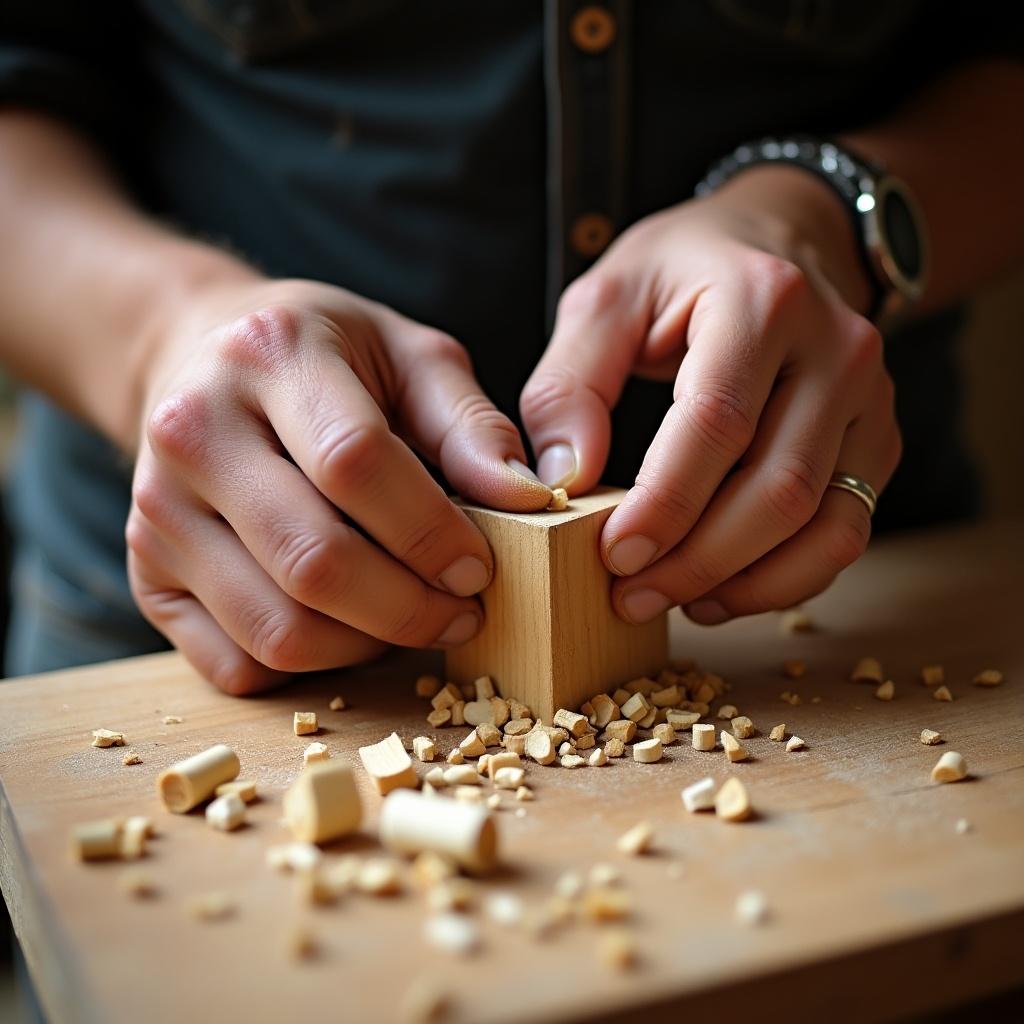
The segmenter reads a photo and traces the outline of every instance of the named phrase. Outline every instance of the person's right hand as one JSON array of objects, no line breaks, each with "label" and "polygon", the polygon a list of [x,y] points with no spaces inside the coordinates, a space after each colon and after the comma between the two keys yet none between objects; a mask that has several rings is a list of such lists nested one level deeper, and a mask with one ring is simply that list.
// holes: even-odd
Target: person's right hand
[{"label": "person's right hand", "polygon": [[377,656],[389,643],[416,647],[460,645],[477,632],[483,613],[473,598],[491,579],[494,562],[485,539],[424,469],[412,447],[438,466],[461,495],[497,508],[526,512],[546,507],[552,493],[526,468],[524,447],[515,426],[482,394],[465,351],[453,338],[338,288],[306,281],[271,282],[253,278],[208,290],[155,336],[140,390],[140,433],[127,535],[130,586],[143,615],[178,647],[202,675],[236,695],[272,686],[295,672],[339,667]]}]

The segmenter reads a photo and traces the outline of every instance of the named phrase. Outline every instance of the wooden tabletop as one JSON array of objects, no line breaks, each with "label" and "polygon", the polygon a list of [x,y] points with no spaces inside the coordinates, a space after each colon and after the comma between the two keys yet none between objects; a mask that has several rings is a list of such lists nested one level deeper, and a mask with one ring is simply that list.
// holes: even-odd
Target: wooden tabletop
[{"label": "wooden tabletop", "polygon": [[[562,872],[608,861],[620,867],[636,910],[630,925],[641,954],[635,971],[611,971],[596,955],[601,925],[576,923],[543,940],[479,917],[485,945],[473,959],[456,959],[425,944],[423,899],[413,892],[388,900],[352,895],[331,907],[303,907],[291,879],[271,872],[264,863],[265,848],[288,838],[279,820],[281,793],[298,772],[307,738],[292,735],[293,710],[318,710],[331,755],[357,763],[356,748],[396,729],[405,739],[430,732],[411,680],[434,656],[406,653],[369,667],[303,680],[273,695],[240,701],[212,690],[175,655],[153,656],[0,684],[0,883],[46,1009],[54,1021],[393,1020],[410,986],[426,976],[452,994],[450,1020],[464,1022],[628,1019],[647,1004],[713,1014],[715,1019],[879,1019],[922,1011],[1024,982],[1024,673],[1024,528],[1018,523],[885,540],[809,608],[820,628],[815,634],[783,635],[776,615],[705,630],[674,621],[672,650],[724,675],[733,684],[728,698],[759,727],[748,762],[729,765],[724,755],[675,744],[655,766],[623,761],[572,771],[531,766],[527,773],[537,801],[498,810],[505,869],[483,889],[516,891],[531,909],[544,903]],[[231,745],[263,794],[242,831],[225,835],[208,828],[200,814],[169,816],[156,800],[153,781],[162,767],[219,741]],[[118,886],[128,863],[76,864],[67,850],[70,827],[92,817],[151,814],[160,832],[143,864],[160,886],[156,899],[133,901]],[[683,811],[679,788],[708,774],[745,780],[758,814],[737,825]],[[872,687],[847,681],[851,665],[865,653],[878,656],[897,686],[894,702],[875,701]],[[232,919],[202,924],[185,913],[191,895],[225,889],[238,904]],[[654,853],[633,859],[617,852],[616,837],[642,818],[657,826]],[[330,846],[327,855],[373,850],[378,800],[357,767],[367,812],[362,837]],[[955,785],[933,785],[929,770],[946,749],[964,754],[971,778]],[[315,930],[321,953],[308,963],[289,959],[285,936],[298,920]],[[92,728],[122,729],[144,763],[125,768],[121,750],[91,747]],[[750,889],[763,893],[771,914],[762,926],[743,925],[733,915],[737,896]],[[940,704],[916,678],[922,664],[943,663],[955,701]],[[804,752],[788,753],[766,733],[780,721],[808,742]],[[976,671],[1002,668],[1007,682],[990,690],[969,684]],[[809,674],[796,684],[779,674],[783,658],[805,659]],[[944,746],[921,745],[921,728],[941,730]],[[445,753],[465,730],[436,731]],[[336,692],[347,698],[349,711],[326,709]],[[785,688],[801,693],[799,707],[778,700]]]}]

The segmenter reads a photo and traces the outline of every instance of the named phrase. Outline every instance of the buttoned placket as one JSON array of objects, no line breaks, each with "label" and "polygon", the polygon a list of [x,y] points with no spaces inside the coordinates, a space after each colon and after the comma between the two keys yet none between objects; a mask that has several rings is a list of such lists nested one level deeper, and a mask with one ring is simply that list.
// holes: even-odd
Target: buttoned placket
[{"label": "buttoned placket", "polygon": [[624,225],[628,180],[628,145],[630,86],[630,5],[628,0],[608,0],[602,3],[586,3],[579,0],[548,0],[545,6],[545,85],[548,125],[547,174],[548,262],[546,306],[549,330],[553,323],[557,301],[565,287],[598,259]]}]

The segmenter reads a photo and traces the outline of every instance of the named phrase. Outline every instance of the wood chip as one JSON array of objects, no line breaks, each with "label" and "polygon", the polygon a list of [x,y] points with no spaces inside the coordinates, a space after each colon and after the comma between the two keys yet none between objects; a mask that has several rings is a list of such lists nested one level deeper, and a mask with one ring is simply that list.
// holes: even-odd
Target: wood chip
[{"label": "wood chip", "polygon": [[477,886],[468,880],[460,877],[451,877],[431,886],[426,893],[426,901],[428,909],[435,912],[467,912],[473,908],[477,900]]},{"label": "wood chip", "polygon": [[920,742],[925,745],[935,745],[940,744],[943,740],[941,734],[937,731],[930,729],[923,729],[920,735]]},{"label": "wood chip", "polygon": [[597,746],[588,757],[588,764],[592,767],[600,767],[606,765],[608,760],[607,754],[603,748]]},{"label": "wood chip", "polygon": [[650,696],[650,701],[655,707],[667,709],[676,705],[684,698],[680,691],[678,685],[674,684],[673,685],[652,692]]},{"label": "wood chip", "polygon": [[661,760],[663,753],[662,741],[656,737],[643,741],[634,744],[632,749],[633,761],[641,763],[654,763]]},{"label": "wood chip", "polygon": [[580,911],[584,918],[599,923],[624,920],[630,916],[633,910],[632,901],[625,889],[596,885],[586,890],[581,901]]},{"label": "wood chip", "polygon": [[1004,674],[999,670],[990,668],[983,670],[973,677],[973,685],[990,687],[1001,685],[1004,680]]},{"label": "wood chip", "polygon": [[556,758],[555,746],[551,738],[545,731],[535,730],[528,737],[526,743],[526,754],[540,765],[550,765]]},{"label": "wood chip", "polygon": [[701,716],[696,712],[673,709],[666,710],[666,723],[672,726],[676,732],[682,731],[691,727],[698,722]]},{"label": "wood chip", "polygon": [[697,723],[692,726],[692,745],[693,749],[703,751],[712,751],[715,747],[715,727],[710,724]]},{"label": "wood chip", "polygon": [[636,965],[638,956],[634,937],[630,932],[624,929],[618,928],[604,931],[600,936],[598,948],[598,953],[601,963],[616,970],[629,970]]},{"label": "wood chip", "polygon": [[466,724],[477,726],[484,723],[495,724],[495,709],[490,699],[471,701],[465,704],[463,714]]},{"label": "wood chip", "polygon": [[802,678],[806,675],[807,670],[806,663],[801,660],[793,659],[783,661],[782,668],[782,674],[786,677],[795,680]]},{"label": "wood chip", "polygon": [[579,755],[570,753],[560,757],[560,763],[563,768],[573,769],[581,767],[587,764],[585,759]]},{"label": "wood chip", "polygon": [[339,694],[331,699],[328,706],[330,711],[338,712],[346,709],[347,707],[346,702]]},{"label": "wood chip", "polygon": [[464,764],[462,765],[453,765],[444,771],[444,783],[449,786],[466,785],[476,786],[482,784],[476,768],[474,766]]},{"label": "wood chip", "polygon": [[948,687],[944,685],[940,685],[933,692],[933,700],[944,702],[950,702],[954,699],[952,694]]},{"label": "wood chip", "polygon": [[502,742],[502,733],[496,725],[489,723],[483,723],[476,728],[477,735],[485,748],[499,747]]},{"label": "wood chip", "polygon": [[731,720],[731,727],[733,735],[739,739],[746,739],[755,736],[757,731],[751,719],[746,716],[737,716]]},{"label": "wood chip", "polygon": [[720,707],[717,714],[718,719],[723,720],[731,720],[739,714],[738,710],[735,705],[727,704]]},{"label": "wood chip", "polygon": [[189,899],[186,906],[189,914],[195,919],[206,922],[220,921],[231,917],[234,913],[236,908],[233,900],[227,893],[220,891],[211,891],[194,896]]},{"label": "wood chip", "polygon": [[[435,696],[440,690],[442,686],[441,680],[433,675],[425,674],[418,677],[415,682],[415,692],[418,697],[429,700]],[[335,700],[340,700],[340,698],[335,698]]]},{"label": "wood chip", "polygon": [[129,748],[122,757],[122,764],[125,766],[137,765],[143,763],[140,756],[134,748]]},{"label": "wood chip", "polygon": [[145,899],[152,898],[157,892],[157,887],[155,881],[150,873],[140,868],[131,868],[121,875],[118,881],[119,887],[125,894],[138,899]]},{"label": "wood chip", "polygon": [[734,910],[734,916],[739,923],[750,926],[756,926],[766,923],[770,916],[767,901],[761,892],[754,890],[750,890],[739,894]]},{"label": "wood chip", "polygon": [[931,772],[932,780],[939,783],[948,783],[963,780],[967,775],[967,764],[962,755],[954,751],[947,751],[941,756]]},{"label": "wood chip", "polygon": [[565,489],[560,487],[556,487],[552,489],[552,497],[549,503],[546,507],[546,511],[564,511],[568,506],[569,502],[567,493]]},{"label": "wood chip", "polygon": [[487,762],[487,772],[489,777],[494,780],[498,771],[504,768],[522,768],[522,761],[519,755],[513,752],[504,751],[496,754],[490,755]]},{"label": "wood chip", "polygon": [[528,787],[524,785],[517,788],[517,789],[514,795],[516,800],[522,802],[535,800],[534,792]]},{"label": "wood chip", "polygon": [[121,846],[124,827],[124,819],[112,818],[89,822],[76,826],[72,833],[72,846],[75,856],[82,861],[91,861],[117,858],[121,856]]},{"label": "wood chip", "polygon": [[452,682],[447,682],[431,699],[431,705],[435,710],[448,709],[456,702],[463,699],[462,691]]},{"label": "wood chip", "polygon": [[515,719],[508,722],[504,727],[503,732],[505,737],[513,736],[524,735],[530,732],[533,726],[532,719]]},{"label": "wood chip", "polygon": [[584,715],[561,708],[556,711],[552,723],[557,727],[566,729],[572,737],[578,737],[589,731],[589,722]]},{"label": "wood chip", "polygon": [[772,728],[769,734],[769,740],[777,742],[781,742],[785,739],[786,731],[786,727],[784,723],[780,723]]},{"label": "wood chip", "polygon": [[620,738],[612,737],[606,741],[604,748],[606,755],[610,758],[622,757],[625,753],[625,744]]},{"label": "wood chip", "polygon": [[486,753],[486,746],[481,740],[475,727],[460,743],[459,748],[465,758],[476,758]]},{"label": "wood chip", "polygon": [[649,851],[654,837],[654,829],[651,823],[647,821],[641,821],[634,826],[620,837],[617,842],[617,847],[621,852],[631,855],[640,855]]},{"label": "wood chip", "polygon": [[270,847],[266,852],[265,858],[268,866],[277,871],[301,873],[312,871],[317,867],[321,859],[321,853],[318,847],[308,842],[294,842]]},{"label": "wood chip", "polygon": [[524,769],[520,767],[503,767],[498,769],[493,778],[494,784],[497,788],[502,789],[516,790],[522,785],[525,775]]},{"label": "wood chip", "polygon": [[805,743],[799,736],[793,735],[787,742],[785,748],[787,752],[792,752],[805,749]]},{"label": "wood chip", "polygon": [[526,705],[514,699],[508,699],[509,709],[510,721],[521,720],[532,720],[534,717],[530,708]]},{"label": "wood chip", "polygon": [[92,731],[92,746],[99,748],[108,748],[114,746],[124,746],[125,742],[124,733],[101,728]]},{"label": "wood chip", "polygon": [[328,747],[323,742],[315,741],[307,746],[303,752],[303,762],[308,765],[315,762],[329,760],[330,754]]},{"label": "wood chip", "polygon": [[851,681],[858,682],[872,682],[880,685],[884,680],[881,664],[877,658],[867,656],[859,660],[851,673]]},{"label": "wood chip", "polygon": [[446,762],[451,765],[460,765],[465,763],[465,758],[462,751],[458,746],[447,754]]},{"label": "wood chip", "polygon": [[348,834],[358,829],[362,816],[362,807],[353,772],[347,763],[334,759],[308,765],[286,791],[283,800],[284,817],[295,839],[306,843],[323,842]]},{"label": "wood chip", "polygon": [[451,1006],[451,995],[435,978],[422,977],[415,980],[404,994],[399,1007],[399,1020],[406,1024],[440,1024],[448,1014]]},{"label": "wood chip", "polygon": [[621,712],[625,718],[634,722],[638,722],[646,717],[652,709],[652,705],[650,703],[642,693],[635,693],[622,705]]},{"label": "wood chip", "polygon": [[628,719],[619,719],[611,722],[607,725],[602,736],[605,740],[615,738],[619,739],[624,743],[630,743],[635,737],[637,729],[636,723]]},{"label": "wood chip", "polygon": [[313,734],[318,731],[318,721],[316,712],[300,712],[296,711],[293,716],[293,731],[296,736],[302,735]]},{"label": "wood chip", "polygon": [[315,934],[306,924],[297,924],[290,927],[286,933],[286,948],[290,958],[297,961],[311,960],[317,956],[319,945]]},{"label": "wood chip", "polygon": [[418,780],[410,758],[399,736],[394,732],[378,743],[359,748],[359,756],[366,771],[373,781],[379,793],[385,795],[397,788],[417,788]]},{"label": "wood chip", "polygon": [[228,794],[227,795],[215,798],[205,809],[205,817],[208,824],[214,828],[223,831],[233,831],[245,823],[246,813],[246,805],[236,794]]},{"label": "wood chip", "polygon": [[450,714],[450,719],[449,724],[452,726],[461,726],[466,724],[465,714],[466,700],[458,700],[453,703],[448,710]]},{"label": "wood chip", "polygon": [[162,721],[164,725],[169,725],[182,724],[183,720],[182,718],[178,716],[169,715],[164,717]]},{"label": "wood chip", "polygon": [[430,916],[427,920],[424,929],[425,940],[432,946],[444,952],[459,956],[471,955],[479,949],[481,943],[479,927],[472,919],[460,914],[444,913]]},{"label": "wood chip", "polygon": [[749,755],[747,750],[734,735],[723,730],[720,734],[720,742],[730,762],[737,762],[746,760]]},{"label": "wood chip", "polygon": [[879,685],[875,691],[874,695],[876,699],[883,701],[893,701],[895,694],[895,683],[891,680],[887,680]]},{"label": "wood chip", "polygon": [[604,887],[613,886],[621,881],[621,873],[617,867],[612,864],[606,863],[598,863],[593,866],[588,875],[588,882],[591,886]]},{"label": "wood chip", "polygon": [[475,696],[477,700],[490,700],[498,695],[491,676],[484,675],[477,678],[473,684]]},{"label": "wood chip", "polygon": [[403,889],[400,868],[395,861],[385,858],[374,857],[366,860],[362,865],[356,878],[355,885],[360,892],[376,896],[393,896],[399,894]]},{"label": "wood chip", "polygon": [[955,831],[958,835],[963,835],[968,833],[971,829],[969,821],[962,818],[957,820],[954,827]]},{"label": "wood chip", "polygon": [[797,609],[792,609],[783,613],[780,619],[780,628],[782,632],[790,634],[800,632],[809,632],[814,630],[815,626],[813,620],[803,610]]},{"label": "wood chip", "polygon": [[439,728],[450,722],[452,717],[450,708],[436,709],[427,715],[426,721],[434,728]]},{"label": "wood chip", "polygon": [[717,817],[723,820],[731,822],[742,822],[751,816],[752,808],[747,791],[741,780],[735,777],[731,777],[724,784],[715,796],[714,804]]},{"label": "wood chip", "polygon": [[684,788],[681,792],[681,799],[687,811],[693,813],[714,808],[715,786],[713,778],[707,777]]},{"label": "wood chip", "polygon": [[945,681],[944,667],[939,664],[923,666],[920,671],[920,677],[923,684],[927,686],[939,685]]},{"label": "wood chip", "polygon": [[434,762],[436,755],[436,745],[431,737],[421,736],[413,738],[413,752],[419,761],[425,763]]}]

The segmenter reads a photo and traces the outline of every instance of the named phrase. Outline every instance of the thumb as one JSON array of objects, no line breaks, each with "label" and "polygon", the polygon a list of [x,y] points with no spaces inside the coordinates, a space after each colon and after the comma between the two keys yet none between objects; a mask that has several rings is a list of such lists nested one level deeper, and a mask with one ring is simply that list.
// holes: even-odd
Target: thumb
[{"label": "thumb", "polygon": [[638,305],[639,294],[624,279],[608,277],[593,271],[572,283],[560,300],[553,337],[520,396],[520,412],[532,446],[537,455],[537,474],[550,487],[561,486],[575,494],[585,493],[598,483],[606,463],[611,441],[611,413],[637,360],[648,328],[649,313]]},{"label": "thumb", "polygon": [[411,442],[442,470],[449,483],[464,497],[493,508],[518,512],[536,511],[547,507],[553,495],[528,467],[522,438],[513,422],[493,405],[476,380],[468,353],[457,341],[441,332],[420,328],[411,340],[407,332],[397,358],[399,419]]}]

